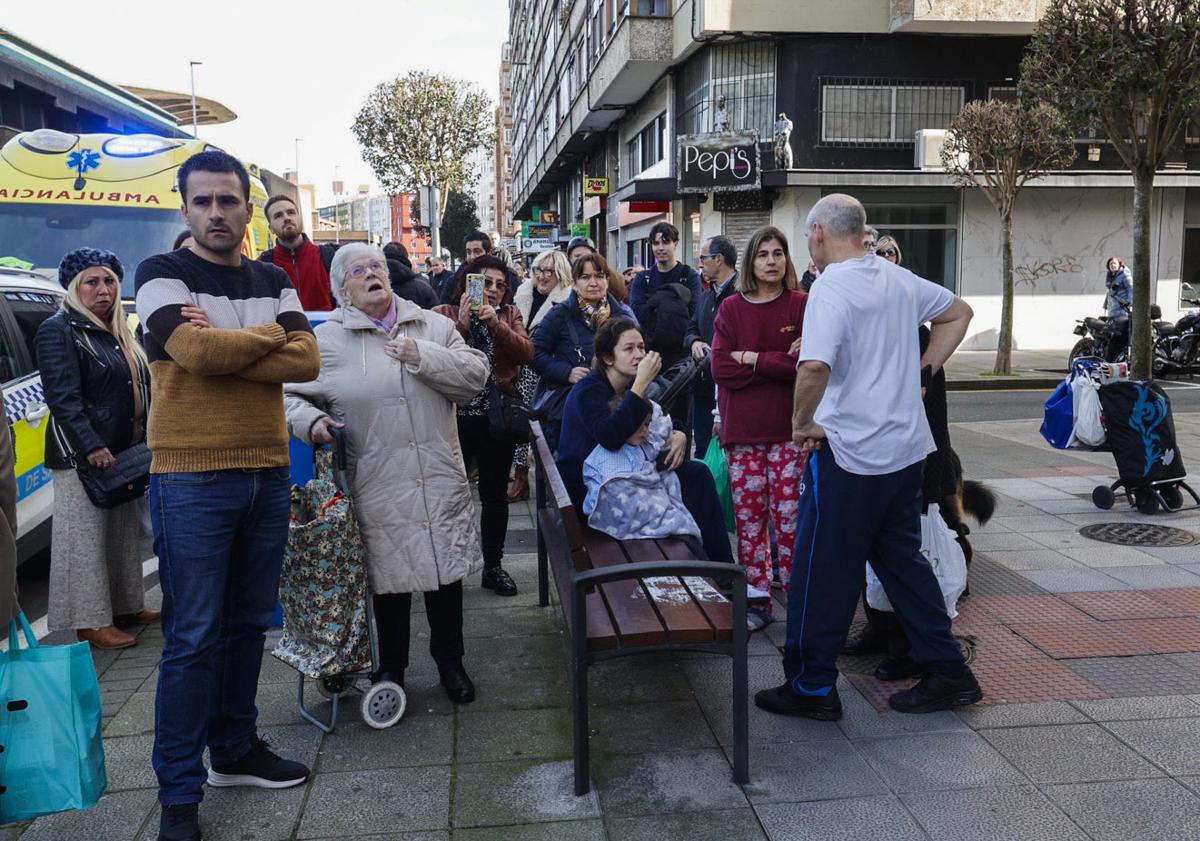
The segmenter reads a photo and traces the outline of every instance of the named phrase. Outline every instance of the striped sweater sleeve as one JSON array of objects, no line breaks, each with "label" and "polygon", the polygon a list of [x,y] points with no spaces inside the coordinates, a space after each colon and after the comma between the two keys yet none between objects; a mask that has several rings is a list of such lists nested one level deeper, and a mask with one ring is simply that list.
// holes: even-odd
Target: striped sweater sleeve
[{"label": "striped sweater sleeve", "polygon": [[285,279],[279,293],[279,312],[275,323],[285,331],[285,342],[237,372],[238,376],[251,381],[273,383],[306,382],[317,378],[320,367],[320,357],[318,347],[310,324],[302,308],[297,292],[289,281]]},{"label": "striped sweater sleeve", "polygon": [[161,275],[157,268],[170,269],[167,264],[152,259],[139,266],[137,281],[136,308],[139,320],[148,338],[146,344],[151,363],[160,359],[170,359],[191,373],[211,376],[236,373],[287,342],[287,330],[278,322],[242,329],[200,328],[183,319],[181,308],[194,302],[192,294],[182,279]]}]

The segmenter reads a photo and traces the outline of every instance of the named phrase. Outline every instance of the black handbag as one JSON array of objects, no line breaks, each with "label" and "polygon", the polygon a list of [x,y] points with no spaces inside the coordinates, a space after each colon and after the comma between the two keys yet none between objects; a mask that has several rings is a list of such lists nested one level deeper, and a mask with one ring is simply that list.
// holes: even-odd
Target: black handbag
[{"label": "black handbag", "polygon": [[115,455],[115,465],[107,469],[93,468],[85,459],[77,467],[77,472],[84,489],[92,503],[98,508],[111,509],[145,495],[149,484],[149,474],[152,458],[151,449],[143,442],[134,445]]},{"label": "black handbag", "polygon": [[572,385],[564,385],[555,387],[547,386],[542,383],[534,396],[531,408],[533,417],[544,424],[561,425],[566,399],[571,390]]},{"label": "black handbag", "polygon": [[533,418],[533,413],[523,400],[504,392],[493,382],[490,389],[487,414],[489,433],[492,439],[501,443],[518,445],[528,443],[530,439],[530,422]]}]

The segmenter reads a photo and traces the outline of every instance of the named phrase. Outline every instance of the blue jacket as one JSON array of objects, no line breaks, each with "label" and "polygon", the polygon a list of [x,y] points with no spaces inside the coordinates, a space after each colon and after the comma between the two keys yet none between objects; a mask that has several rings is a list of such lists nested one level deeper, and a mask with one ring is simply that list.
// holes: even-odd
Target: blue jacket
[{"label": "blue jacket", "polygon": [[656,265],[638,274],[632,281],[629,298],[630,306],[640,322],[645,320],[645,309],[649,305],[651,297],[656,290],[667,283],[675,282],[684,284],[690,291],[689,316],[693,315],[703,290],[699,272],[694,268],[678,262],[675,267],[666,273],[659,272]]},{"label": "blue jacket", "polygon": [[[557,387],[568,383],[571,370],[576,367],[590,367],[592,363],[594,331],[589,327],[579,307],[577,294],[573,289],[567,299],[556,305],[544,316],[533,335],[534,349],[533,369],[541,376],[546,387]],[[625,317],[637,321],[632,311],[609,294],[612,317]]]},{"label": "blue jacket", "polygon": [[1127,267],[1122,267],[1117,273],[1107,272],[1105,280],[1106,292],[1107,292],[1104,304],[1106,315],[1113,319],[1129,315],[1122,305],[1132,306],[1132,282],[1131,275]]},{"label": "blue jacket", "polygon": [[[640,426],[652,409],[651,404],[631,391],[627,391],[622,401],[614,411],[607,406],[615,393],[606,376],[594,370],[573,386],[564,406],[562,429],[559,437],[557,463],[562,478],[575,506],[581,511],[586,492],[583,477],[583,463],[597,444],[614,451],[619,450]],[[538,333],[545,329],[545,320]]]}]

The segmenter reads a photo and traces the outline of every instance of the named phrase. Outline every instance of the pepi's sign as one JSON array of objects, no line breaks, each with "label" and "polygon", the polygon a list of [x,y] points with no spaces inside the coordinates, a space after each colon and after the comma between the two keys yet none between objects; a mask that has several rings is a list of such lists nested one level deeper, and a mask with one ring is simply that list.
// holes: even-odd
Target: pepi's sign
[{"label": "pepi's sign", "polygon": [[678,160],[677,173],[677,189],[679,193],[709,193],[756,190],[761,188],[761,173],[758,132],[754,131],[742,131],[684,135],[677,137]]}]

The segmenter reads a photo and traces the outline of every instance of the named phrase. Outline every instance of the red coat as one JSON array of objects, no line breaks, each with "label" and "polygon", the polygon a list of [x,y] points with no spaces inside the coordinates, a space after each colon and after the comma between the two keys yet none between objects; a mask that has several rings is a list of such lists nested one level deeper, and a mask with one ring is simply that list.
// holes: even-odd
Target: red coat
[{"label": "red coat", "polygon": [[[790,442],[793,392],[798,354],[788,352],[801,333],[807,296],[804,292],[785,290],[779,297],[767,303],[752,303],[739,294],[732,295],[721,304],[715,321],[711,363],[713,378],[718,387],[718,404],[721,422],[721,445]],[[751,350],[758,354],[756,363],[752,366],[735,361],[732,354]]]}]

